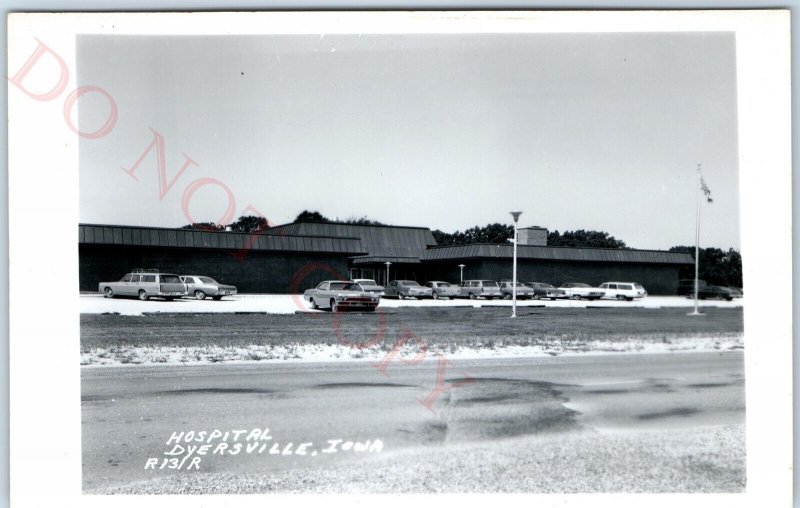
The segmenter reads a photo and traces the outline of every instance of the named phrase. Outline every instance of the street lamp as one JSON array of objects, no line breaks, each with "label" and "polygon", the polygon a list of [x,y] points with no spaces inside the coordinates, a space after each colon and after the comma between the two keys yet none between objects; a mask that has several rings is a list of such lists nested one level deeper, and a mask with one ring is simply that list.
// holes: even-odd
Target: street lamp
[{"label": "street lamp", "polygon": [[517,229],[519,216],[521,215],[522,211],[513,211],[509,213],[512,215],[514,222],[513,253],[513,260],[512,303],[512,318],[516,318],[517,281],[517,241],[518,233]]},{"label": "street lamp", "polygon": [[388,261],[385,262],[386,268],[386,281],[385,285],[388,286],[389,282],[389,268],[392,263]]},{"label": "street lamp", "polygon": [[460,282],[463,282],[463,272],[465,265],[463,264],[459,264],[458,266],[460,269]]}]

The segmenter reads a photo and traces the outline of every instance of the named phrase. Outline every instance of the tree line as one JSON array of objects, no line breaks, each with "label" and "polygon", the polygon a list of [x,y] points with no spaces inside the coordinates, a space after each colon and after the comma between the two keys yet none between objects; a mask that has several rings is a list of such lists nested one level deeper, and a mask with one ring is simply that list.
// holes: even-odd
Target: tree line
[{"label": "tree line", "polygon": [[[202,231],[223,232],[225,231],[245,233],[260,232],[272,227],[266,218],[258,216],[248,215],[241,216],[235,221],[227,225],[223,225],[211,222],[200,222],[188,224],[180,227],[179,229],[186,229]],[[378,221],[369,219],[365,217],[352,217],[342,220],[332,220],[315,211],[304,210],[294,219],[293,223],[305,222],[320,223],[366,225],[383,226],[384,224]]]},{"label": "tree line", "polygon": [[[699,279],[705,280],[709,284],[742,288],[743,284],[741,254],[734,249],[730,248],[726,251],[718,248],[699,248]],[[678,252],[690,254],[694,258],[696,248],[689,246],[674,246],[669,249],[670,252]],[[694,268],[681,268],[680,277],[683,279],[694,279]]]}]

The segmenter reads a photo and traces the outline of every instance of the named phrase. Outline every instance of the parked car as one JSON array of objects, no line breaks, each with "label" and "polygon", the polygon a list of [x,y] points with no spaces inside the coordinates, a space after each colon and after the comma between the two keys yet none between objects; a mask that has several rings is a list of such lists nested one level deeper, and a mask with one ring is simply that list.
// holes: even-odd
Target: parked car
[{"label": "parked car", "polygon": [[353,279],[353,282],[357,283],[364,291],[382,296],[384,295],[385,288],[372,279]]},{"label": "parked car", "polygon": [[619,300],[624,300],[631,301],[635,298],[642,298],[647,296],[647,292],[641,284],[630,282],[605,282],[598,287],[606,292],[605,293],[604,298],[615,298]]},{"label": "parked car", "polygon": [[224,296],[229,296],[237,294],[237,289],[235,286],[222,284],[212,278],[207,276],[189,275],[183,275],[179,278],[187,285],[188,295],[198,300],[202,300],[209,296],[215,300],[219,300]]},{"label": "parked car", "polygon": [[443,281],[430,281],[426,282],[425,286],[431,288],[433,299],[445,298],[456,298],[459,294],[459,287]]},{"label": "parked car", "polygon": [[421,286],[418,282],[411,280],[392,280],[385,289],[385,297],[395,297],[402,299],[411,297],[418,298],[432,298],[432,288]]},{"label": "parked car", "polygon": [[499,298],[502,296],[498,282],[491,280],[467,280],[460,283],[460,288],[459,297],[474,299],[481,297],[488,299]]},{"label": "parked car", "polygon": [[[721,286],[709,285],[703,280],[699,278],[697,297],[702,300],[707,299],[724,299],[729,301],[736,297],[736,292],[729,288]],[[679,287],[678,289],[679,295],[683,295],[689,298],[694,298],[694,279],[679,280]]]},{"label": "parked car", "polygon": [[590,300],[595,300],[603,297],[605,293],[603,290],[593,287],[588,284],[576,282],[568,282],[560,285],[558,288],[564,290],[567,298],[576,299],[580,299],[584,298]]},{"label": "parked car", "polygon": [[330,280],[321,282],[316,288],[306,290],[304,293],[304,299],[309,302],[312,309],[327,308],[334,312],[352,309],[362,309],[368,311],[374,311],[378,305],[380,300],[380,296],[373,293],[363,291],[360,285],[352,281],[342,281]]},{"label": "parked car", "polygon": [[734,297],[734,292],[730,288],[721,286],[711,285],[707,285],[698,292],[698,299],[717,299],[731,301]]},{"label": "parked car", "polygon": [[136,269],[118,281],[112,282],[100,282],[98,288],[99,292],[104,294],[108,299],[117,296],[135,296],[144,301],[152,297],[159,297],[170,300],[188,295],[187,287],[177,274],[161,273],[155,269]]},{"label": "parked car", "polygon": [[527,282],[526,285],[534,290],[534,299],[548,298],[552,300],[563,298],[567,298],[565,290],[556,288],[551,284],[539,282]]},{"label": "parked car", "polygon": [[[532,299],[535,293],[533,289],[517,281],[516,286],[516,295],[517,299]],[[512,299],[514,286],[513,281],[501,281],[499,285],[502,297],[506,299]]]}]

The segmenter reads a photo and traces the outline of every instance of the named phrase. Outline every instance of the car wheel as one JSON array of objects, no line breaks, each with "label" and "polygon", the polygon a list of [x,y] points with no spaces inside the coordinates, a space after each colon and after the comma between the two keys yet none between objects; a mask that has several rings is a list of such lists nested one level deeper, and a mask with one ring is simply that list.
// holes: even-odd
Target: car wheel
[{"label": "car wheel", "polygon": [[509,293],[508,293],[503,296],[504,299],[508,300],[512,299],[512,295]]},{"label": "car wheel", "polygon": [[398,299],[402,300],[405,299],[405,295],[402,293],[398,293]]},{"label": "car wheel", "polygon": [[627,296],[626,301],[633,301],[634,298],[632,297],[628,297]]},{"label": "car wheel", "polygon": [[554,301],[558,298],[553,297],[549,299],[551,299],[551,301]]},{"label": "car wheel", "polygon": [[149,297],[146,292],[145,290],[141,290],[138,292],[138,296],[139,300],[145,301],[149,299]]},{"label": "car wheel", "polygon": [[477,298],[475,294],[473,293],[469,293],[469,297],[472,301],[473,300]]},{"label": "car wheel", "polygon": [[107,298],[113,298],[114,296],[113,290],[109,287],[106,287],[104,290],[104,296]]},{"label": "car wheel", "polygon": [[581,295],[577,294],[575,296],[574,294],[572,298],[576,300],[581,300]]},{"label": "car wheel", "polygon": [[310,299],[310,304],[312,309],[318,309],[319,307],[317,303],[315,302],[313,298]]},{"label": "car wheel", "polygon": [[332,312],[339,312],[339,307],[338,303],[335,299],[331,299],[330,303],[330,307]]},{"label": "car wheel", "polygon": [[206,295],[203,291],[199,290],[198,290],[194,292],[195,299],[200,300],[201,300],[205,299]]},{"label": "car wheel", "polygon": [[618,295],[617,294],[616,299],[622,301],[620,300],[625,300],[625,297],[622,295]]},{"label": "car wheel", "polygon": [[437,292],[433,292],[432,294],[432,298],[435,300],[438,300],[439,298],[439,294]]}]

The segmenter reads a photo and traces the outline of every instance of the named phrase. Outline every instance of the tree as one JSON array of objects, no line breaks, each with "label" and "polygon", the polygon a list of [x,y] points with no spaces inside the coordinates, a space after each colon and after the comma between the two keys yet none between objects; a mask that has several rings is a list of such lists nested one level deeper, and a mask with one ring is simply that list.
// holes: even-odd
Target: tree
[{"label": "tree", "polygon": [[[727,252],[717,248],[700,248],[699,253],[699,278],[709,284],[722,286],[743,287],[742,272],[742,262],[740,253],[730,247]],[[687,246],[674,246],[669,249],[670,252],[680,252],[690,254],[694,259],[695,247]],[[694,279],[694,266],[681,269],[680,276],[685,279]]]},{"label": "tree", "polygon": [[370,225],[379,226],[386,225],[378,221],[368,219],[366,216],[359,217],[353,216],[343,220],[333,220],[326,217],[316,211],[312,211],[304,210],[295,218],[294,223],[304,222],[317,223],[345,224],[362,225]]},{"label": "tree", "polygon": [[224,231],[226,227],[212,222],[201,222],[199,223],[194,223],[182,226],[180,229],[185,229],[203,231]]},{"label": "tree", "polygon": [[267,219],[263,217],[251,215],[246,216],[241,216],[234,222],[229,225],[231,231],[236,232],[259,232],[269,228],[269,223]]},{"label": "tree", "polygon": [[343,223],[341,224],[364,225],[381,226],[386,225],[378,221],[369,219],[365,216],[357,218],[355,217],[350,217],[344,220],[340,221],[332,221],[334,222]]},{"label": "tree", "polygon": [[316,211],[312,211],[304,210],[295,218],[294,223],[304,222],[323,223],[328,223],[332,222],[331,220]]},{"label": "tree", "polygon": [[547,242],[548,246],[582,247],[597,248],[624,249],[628,248],[624,241],[618,240],[606,232],[588,230],[565,231],[562,235],[556,230],[548,234]]},{"label": "tree", "polygon": [[463,232],[457,231],[451,234],[437,230],[431,231],[438,245],[456,245],[470,243],[506,243],[509,239],[513,238],[514,229],[512,225],[508,225],[497,223],[493,223],[482,227],[476,226],[468,229]]}]

